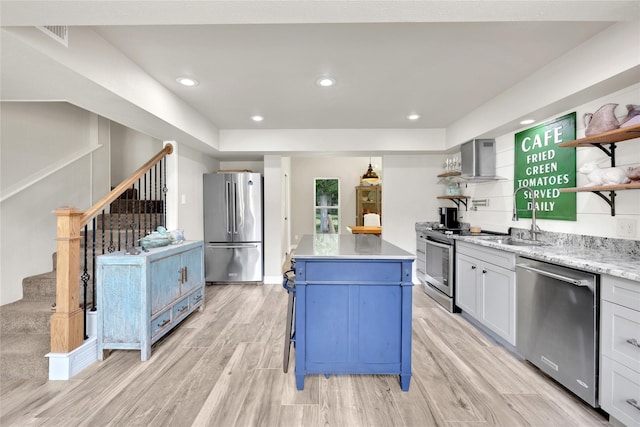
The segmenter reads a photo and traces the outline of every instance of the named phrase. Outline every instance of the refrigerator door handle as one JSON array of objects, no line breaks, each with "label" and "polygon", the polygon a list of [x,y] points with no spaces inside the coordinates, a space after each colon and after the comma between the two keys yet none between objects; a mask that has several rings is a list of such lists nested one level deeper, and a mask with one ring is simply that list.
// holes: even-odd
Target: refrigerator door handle
[{"label": "refrigerator door handle", "polygon": [[238,208],[237,204],[238,200],[237,193],[237,182],[234,182],[233,185],[233,211],[232,209],[233,215],[233,232],[234,234],[238,234],[237,226]]},{"label": "refrigerator door handle", "polygon": [[220,245],[219,244],[211,245],[211,244],[207,246],[208,248],[217,249],[232,249],[253,248],[257,248],[260,246],[256,243],[248,243],[244,244],[240,244]]},{"label": "refrigerator door handle", "polygon": [[231,234],[231,220],[230,222],[231,214],[230,200],[231,196],[231,184],[229,181],[225,181],[226,188],[225,189],[225,203],[227,211],[226,226],[227,230],[227,234]]}]

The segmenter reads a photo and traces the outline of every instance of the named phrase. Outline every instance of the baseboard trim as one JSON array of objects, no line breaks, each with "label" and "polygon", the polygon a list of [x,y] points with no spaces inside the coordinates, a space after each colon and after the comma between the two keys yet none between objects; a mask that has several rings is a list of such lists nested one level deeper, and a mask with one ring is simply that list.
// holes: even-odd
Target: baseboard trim
[{"label": "baseboard trim", "polygon": [[87,315],[87,332],[89,336],[81,346],[67,353],[49,353],[45,355],[49,360],[49,380],[69,380],[87,367],[98,361],[97,346],[97,312],[89,312]]},{"label": "baseboard trim", "polygon": [[263,283],[267,285],[274,285],[282,284],[282,276],[264,276]]}]

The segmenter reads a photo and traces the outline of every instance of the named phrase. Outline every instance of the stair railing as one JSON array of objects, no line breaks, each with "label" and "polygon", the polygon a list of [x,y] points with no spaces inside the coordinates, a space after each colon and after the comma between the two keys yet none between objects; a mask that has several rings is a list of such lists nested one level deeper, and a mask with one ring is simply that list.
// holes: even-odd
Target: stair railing
[{"label": "stair railing", "polygon": [[[51,353],[67,353],[79,347],[87,337],[86,322],[86,314],[88,310],[96,310],[95,295],[95,260],[98,255],[137,246],[136,241],[160,225],[166,225],[166,156],[173,152],[172,144],[167,144],[163,149],[105,196],[84,212],[72,207],[62,207],[54,211],[57,222],[56,298],[51,319]],[[109,213],[109,237],[105,233],[105,215],[107,206],[119,213]],[[97,215],[103,214],[100,228],[97,223]],[[97,232],[101,232],[99,245],[96,236]],[[83,291],[82,300],[80,295],[81,287]],[[123,204],[126,212],[122,215]]]}]

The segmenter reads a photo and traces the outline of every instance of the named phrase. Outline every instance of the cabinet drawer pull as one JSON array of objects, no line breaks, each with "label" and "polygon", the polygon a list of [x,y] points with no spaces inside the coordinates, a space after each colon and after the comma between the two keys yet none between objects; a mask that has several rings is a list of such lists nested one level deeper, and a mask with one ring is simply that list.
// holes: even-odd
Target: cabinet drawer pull
[{"label": "cabinet drawer pull", "polygon": [[640,405],[636,399],[631,398],[626,400],[627,403],[637,409],[640,410]]},{"label": "cabinet drawer pull", "polygon": [[185,266],[184,269],[184,279],[183,283],[184,283],[188,282],[188,267]]},{"label": "cabinet drawer pull", "polygon": [[482,271],[483,274],[486,274],[487,272],[486,268],[485,270],[484,268]]},{"label": "cabinet drawer pull", "polygon": [[627,339],[626,342],[636,347],[640,348],[640,343],[636,340],[638,339],[633,338],[631,339]]},{"label": "cabinet drawer pull", "polygon": [[178,310],[178,314],[181,314],[188,310],[188,305],[187,305],[185,306],[184,306]]},{"label": "cabinet drawer pull", "polygon": [[471,268],[473,270],[475,270],[477,267],[474,265],[472,265]]},{"label": "cabinet drawer pull", "polygon": [[201,294],[199,295],[195,298],[195,301],[196,303],[202,300],[203,296]]},{"label": "cabinet drawer pull", "polygon": [[162,323],[158,324],[158,328],[161,328],[169,323],[170,323],[170,319],[165,319]]}]

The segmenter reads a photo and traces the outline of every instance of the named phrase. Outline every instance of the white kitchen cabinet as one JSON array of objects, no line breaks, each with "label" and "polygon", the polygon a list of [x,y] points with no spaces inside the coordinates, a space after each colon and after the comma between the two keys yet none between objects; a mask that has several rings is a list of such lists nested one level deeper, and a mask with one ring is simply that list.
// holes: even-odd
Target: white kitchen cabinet
[{"label": "white kitchen cabinet", "polygon": [[479,320],[479,308],[477,302],[479,300],[478,293],[479,286],[477,273],[479,261],[477,259],[458,253],[456,259],[456,305],[462,310]]},{"label": "white kitchen cabinet", "polygon": [[516,331],[515,318],[516,320],[515,254],[481,246],[457,241],[456,246],[456,305],[483,325],[512,345],[515,345]]},{"label": "white kitchen cabinet", "polygon": [[601,351],[600,384],[600,405],[609,414],[629,427],[634,426],[640,426],[640,283],[625,279],[606,275],[601,276],[601,306],[600,347]]}]

